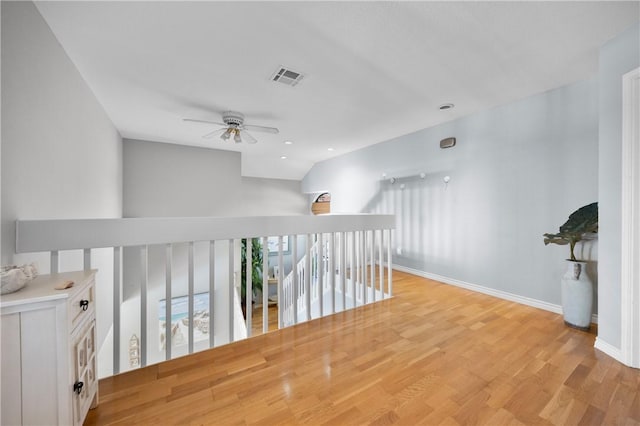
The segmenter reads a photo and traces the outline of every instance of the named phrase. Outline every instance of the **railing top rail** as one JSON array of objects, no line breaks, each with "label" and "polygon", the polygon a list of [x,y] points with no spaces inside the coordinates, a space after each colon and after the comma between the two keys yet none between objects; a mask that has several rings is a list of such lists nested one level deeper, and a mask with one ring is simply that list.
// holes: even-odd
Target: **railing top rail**
[{"label": "railing top rail", "polygon": [[394,215],[365,214],[330,214],[317,216],[307,215],[284,216],[218,217],[132,218],[61,219],[43,220],[16,220],[16,253],[24,253],[44,251],[144,245],[194,241],[216,240],[299,234],[356,231],[375,229],[395,229]]}]

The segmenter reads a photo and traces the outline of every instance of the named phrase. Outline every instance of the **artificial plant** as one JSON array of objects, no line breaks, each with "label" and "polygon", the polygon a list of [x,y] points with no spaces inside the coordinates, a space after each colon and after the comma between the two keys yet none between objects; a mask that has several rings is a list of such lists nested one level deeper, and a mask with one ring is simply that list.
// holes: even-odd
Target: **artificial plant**
[{"label": "artificial plant", "polygon": [[559,228],[559,232],[554,234],[548,233],[544,233],[544,244],[547,245],[551,243],[554,244],[564,245],[568,244],[570,248],[570,260],[576,261],[574,250],[576,243],[584,239],[585,234],[598,232],[598,203],[594,202],[580,208],[571,214],[566,222]]}]

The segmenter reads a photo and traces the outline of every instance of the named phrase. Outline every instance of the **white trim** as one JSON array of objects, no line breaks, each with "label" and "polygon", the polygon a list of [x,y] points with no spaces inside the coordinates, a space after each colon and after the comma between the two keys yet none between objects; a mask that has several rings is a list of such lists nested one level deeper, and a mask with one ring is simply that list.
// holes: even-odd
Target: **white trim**
[{"label": "white trim", "polygon": [[624,364],[640,369],[640,261],[640,211],[640,147],[640,67],[622,76],[623,111],[622,124],[622,198],[621,267],[621,359]]},{"label": "white trim", "polygon": [[623,358],[620,349],[606,342],[600,338],[596,336],[594,347],[599,350],[603,352],[609,356],[619,361]]},{"label": "white trim", "polygon": [[[399,265],[393,263],[393,269],[404,272],[452,285],[506,300],[548,311],[562,315],[562,306],[531,298],[475,284],[455,279],[432,273],[422,271]],[[592,323],[598,323],[598,317],[595,313],[592,317]]]}]

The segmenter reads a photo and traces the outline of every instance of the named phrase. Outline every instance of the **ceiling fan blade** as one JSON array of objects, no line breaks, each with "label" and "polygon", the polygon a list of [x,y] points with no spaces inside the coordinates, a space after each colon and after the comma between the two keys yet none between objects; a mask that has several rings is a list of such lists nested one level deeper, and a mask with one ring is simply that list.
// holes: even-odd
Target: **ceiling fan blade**
[{"label": "ceiling fan blade", "polygon": [[213,131],[202,136],[202,138],[209,139],[210,139],[216,136],[220,136],[221,134],[227,130],[227,128],[222,128]]},{"label": "ceiling fan blade", "polygon": [[204,123],[209,124],[213,124],[223,126],[227,126],[226,124],[222,123],[204,120],[193,119],[187,118],[183,118],[183,121],[188,122]]},{"label": "ceiling fan blade", "polygon": [[253,131],[263,132],[267,133],[278,134],[280,130],[276,129],[278,128],[253,125],[243,125],[242,127],[245,129]]},{"label": "ceiling fan blade", "polygon": [[245,130],[242,130],[240,133],[242,140],[243,141],[249,144],[254,144],[258,142],[254,137]]}]

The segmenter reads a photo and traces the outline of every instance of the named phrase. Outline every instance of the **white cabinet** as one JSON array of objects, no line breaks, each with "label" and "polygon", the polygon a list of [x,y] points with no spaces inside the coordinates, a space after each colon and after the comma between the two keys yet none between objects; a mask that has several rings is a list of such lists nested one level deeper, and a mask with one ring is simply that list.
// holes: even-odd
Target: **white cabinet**
[{"label": "white cabinet", "polygon": [[[18,292],[2,296],[0,300],[1,318],[1,425],[82,425],[90,406],[96,406],[98,397],[97,388],[95,306],[95,270],[39,276]],[[67,280],[74,281],[73,287],[65,290],[54,290],[55,285]]]}]

